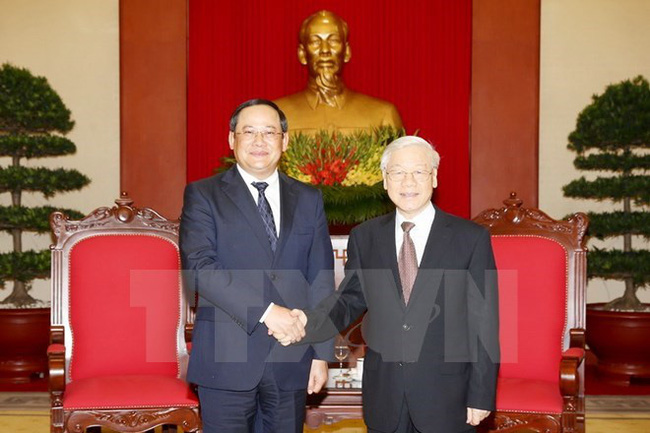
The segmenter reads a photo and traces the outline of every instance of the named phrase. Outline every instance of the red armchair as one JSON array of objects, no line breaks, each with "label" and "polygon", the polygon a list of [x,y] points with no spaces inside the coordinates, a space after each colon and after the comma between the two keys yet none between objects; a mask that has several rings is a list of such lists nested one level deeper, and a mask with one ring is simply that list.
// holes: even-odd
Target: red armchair
[{"label": "red armchair", "polygon": [[554,220],[538,209],[525,208],[514,193],[504,202],[505,208],[483,211],[474,221],[490,229],[499,274],[501,365],[497,390],[497,412],[481,424],[480,430],[487,432],[584,432],[585,296],[586,272],[586,259],[585,234],[588,224],[587,216],[579,212],[566,220]]},{"label": "red armchair", "polygon": [[99,208],[80,221],[71,221],[57,211],[50,216],[50,223],[56,242],[52,247],[52,279],[51,344],[48,350],[51,400],[51,432],[83,432],[88,427],[99,426],[122,432],[143,432],[161,425],[179,426],[186,432],[200,432],[198,398],[183,379],[188,357],[186,334],[190,339],[193,317],[181,285],[177,221],[169,221],[152,210],[134,208],[130,199],[124,195],[113,208]]}]

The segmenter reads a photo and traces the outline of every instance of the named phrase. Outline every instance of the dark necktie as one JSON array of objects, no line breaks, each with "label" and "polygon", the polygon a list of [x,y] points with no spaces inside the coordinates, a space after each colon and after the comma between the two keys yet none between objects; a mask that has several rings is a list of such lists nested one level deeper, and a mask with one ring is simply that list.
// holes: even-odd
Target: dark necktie
[{"label": "dark necktie", "polygon": [[402,287],[404,301],[407,306],[408,304],[412,289],[417,275],[418,267],[417,258],[414,244],[409,232],[415,225],[414,223],[406,221],[401,224],[401,226],[404,232],[402,245],[399,253],[398,262],[399,273]]},{"label": "dark necktie", "polygon": [[278,238],[276,228],[272,211],[269,203],[265,196],[264,191],[268,187],[268,183],[264,182],[253,182],[252,185],[259,191],[258,200],[258,209],[262,218],[272,251],[275,252]]}]

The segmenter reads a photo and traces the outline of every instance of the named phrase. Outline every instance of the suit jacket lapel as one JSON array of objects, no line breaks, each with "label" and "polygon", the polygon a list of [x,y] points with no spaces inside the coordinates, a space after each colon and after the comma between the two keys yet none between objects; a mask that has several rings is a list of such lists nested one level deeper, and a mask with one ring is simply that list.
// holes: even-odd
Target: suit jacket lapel
[{"label": "suit jacket lapel", "polygon": [[281,256],[281,252],[286,243],[293,225],[293,220],[296,210],[298,197],[293,189],[287,176],[282,173],[279,173],[280,191],[280,222],[281,226],[278,241],[276,248],[276,257]]},{"label": "suit jacket lapel", "polygon": [[380,224],[380,232],[376,239],[380,246],[375,252],[380,255],[381,264],[380,269],[384,269],[391,268],[395,282],[396,292],[394,293],[398,298],[398,303],[404,308],[404,303],[402,299],[402,289],[398,266],[395,238],[395,219],[396,213],[392,212],[391,214],[388,214]]},{"label": "suit jacket lapel", "polygon": [[238,208],[244,219],[248,224],[271,260],[273,259],[273,254],[267,234],[264,228],[263,222],[258,209],[250,192],[242,177],[238,173],[236,166],[233,166],[230,170],[223,175],[222,180],[224,184],[223,191],[233,202]]},{"label": "suit jacket lapel", "polygon": [[447,218],[447,214],[435,206],[436,213],[427,241],[424,252],[418,271],[409,302],[409,306],[416,302],[419,293],[424,290],[429,290],[433,281],[427,281],[428,274],[419,271],[423,269],[442,269],[442,257],[450,250],[449,243],[451,240],[452,231],[449,227],[449,222]]}]

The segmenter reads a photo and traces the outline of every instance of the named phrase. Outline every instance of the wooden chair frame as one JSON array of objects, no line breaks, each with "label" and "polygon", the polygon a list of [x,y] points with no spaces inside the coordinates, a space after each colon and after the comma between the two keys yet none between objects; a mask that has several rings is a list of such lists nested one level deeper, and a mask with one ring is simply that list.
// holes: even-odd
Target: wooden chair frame
[{"label": "wooden chair frame", "polygon": [[[168,240],[178,246],[179,221],[168,220],[150,208],[139,209],[133,206],[133,201],[123,192],[122,197],[115,201],[116,206],[98,208],[80,221],[69,220],[62,212],[54,212],[50,217],[50,223],[55,242],[51,247],[52,255],[52,299],[50,345],[48,351],[51,410],[51,433],[80,432],[91,426],[100,426],[123,432],[143,432],[161,425],[173,425],[181,427],[184,432],[201,432],[198,403],[195,407],[167,407],[110,409],[74,410],[66,411],[63,406],[64,394],[70,378],[68,373],[72,352],[72,337],[67,306],[69,281],[67,252],[70,246],[89,236],[120,234],[137,234],[154,235]],[[177,328],[177,351],[181,376],[184,376],[188,359],[187,345],[191,344],[194,316],[189,301],[181,309],[179,324]]]},{"label": "wooden chair frame", "polygon": [[522,207],[522,200],[517,198],[515,193],[511,193],[510,198],[504,201],[504,208],[485,210],[474,219],[475,222],[488,228],[492,235],[517,236],[532,236],[548,238],[562,245],[567,253],[568,260],[567,265],[568,289],[566,307],[566,319],[562,345],[564,351],[558,368],[559,382],[559,392],[562,396],[563,406],[561,414],[501,411],[497,407],[497,412],[482,424],[480,431],[507,433],[514,432],[580,432],[584,432],[584,379],[585,357],[585,297],[586,275],[586,241],[585,236],[588,226],[588,217],[583,213],[576,213],[566,220],[555,220],[538,209]]}]

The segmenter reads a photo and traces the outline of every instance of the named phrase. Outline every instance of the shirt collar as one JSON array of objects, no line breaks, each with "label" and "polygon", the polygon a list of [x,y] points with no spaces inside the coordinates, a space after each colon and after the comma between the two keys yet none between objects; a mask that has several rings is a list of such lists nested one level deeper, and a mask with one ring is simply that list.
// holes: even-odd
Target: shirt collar
[{"label": "shirt collar", "polygon": [[416,228],[430,227],[435,217],[435,209],[431,202],[429,201],[428,205],[417,215],[411,219],[407,219],[401,214],[399,210],[396,210],[396,227],[401,227],[402,222],[407,221],[413,222]]},{"label": "shirt collar", "polygon": [[259,179],[249,173],[245,170],[238,164],[236,164],[237,169],[246,184],[250,186],[254,182],[265,182],[269,184],[269,186],[273,186],[278,183],[279,176],[277,168],[270,176],[265,179]]}]

